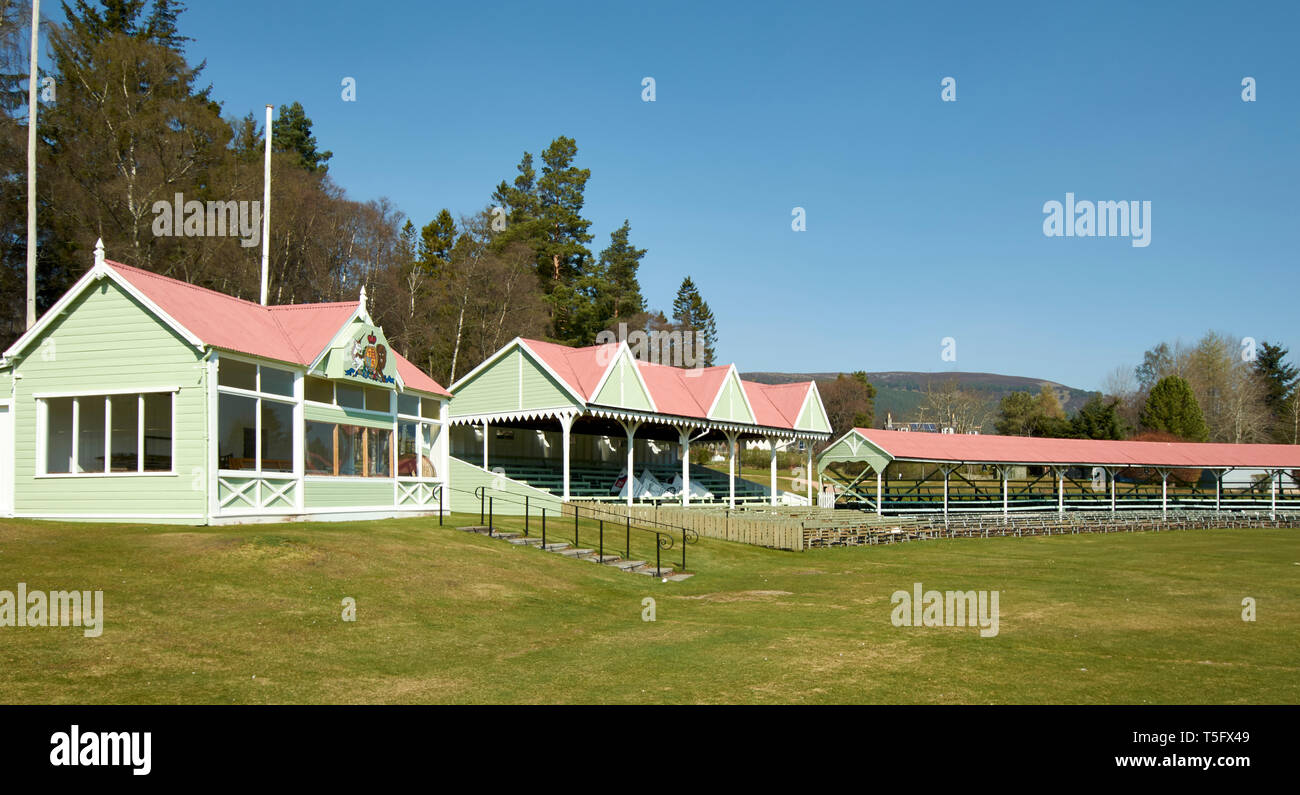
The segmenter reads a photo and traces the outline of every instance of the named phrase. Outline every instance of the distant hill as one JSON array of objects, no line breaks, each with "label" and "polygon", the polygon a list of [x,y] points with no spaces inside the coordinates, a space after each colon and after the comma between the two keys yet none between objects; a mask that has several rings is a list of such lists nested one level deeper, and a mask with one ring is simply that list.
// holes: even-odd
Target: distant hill
[{"label": "distant hill", "polygon": [[[992,424],[997,414],[997,407],[1002,398],[1015,391],[1027,391],[1036,395],[1045,383],[1055,390],[1067,413],[1077,411],[1094,393],[1043,379],[987,373],[959,372],[889,372],[867,372],[868,379],[877,389],[875,408],[876,426],[883,425],[887,413],[891,413],[895,421],[916,420],[918,409],[924,399],[924,390],[928,382],[936,390],[951,380],[955,380],[959,388],[986,395],[990,418],[982,429],[986,433],[994,433]],[[776,384],[812,380],[834,380],[840,373],[797,373],[754,372],[741,374],[744,379],[761,383]]]}]

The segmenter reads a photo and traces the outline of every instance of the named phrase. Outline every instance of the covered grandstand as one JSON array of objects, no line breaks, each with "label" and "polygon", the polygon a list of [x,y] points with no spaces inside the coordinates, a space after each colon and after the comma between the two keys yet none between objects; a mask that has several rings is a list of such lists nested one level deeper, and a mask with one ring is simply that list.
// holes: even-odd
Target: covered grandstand
[{"label": "covered grandstand", "polygon": [[[683,369],[636,360],[625,342],[578,348],[518,337],[451,386],[451,455],[464,464],[523,483],[559,498],[614,499],[630,505],[642,499],[681,503],[723,501],[730,506],[747,501],[777,502],[794,497],[777,489],[777,449],[806,450],[807,472],[812,472],[812,444],[830,439],[830,425],[815,382],[769,385],[741,380],[735,365]],[[771,447],[769,482],[766,486],[737,478],[737,443],[744,439],[765,439]],[[728,474],[689,464],[691,445],[726,443]],[[812,478],[807,478],[806,492],[797,501],[812,501]]]},{"label": "covered grandstand", "polygon": [[[1164,517],[1171,506],[1204,510],[1266,509],[1275,517],[1279,509],[1300,509],[1300,491],[1295,482],[1300,469],[1300,446],[1272,444],[1232,444],[1070,439],[929,433],[853,428],[830,445],[818,456],[818,470],[835,491],[837,504],[874,509],[875,513],[941,513],[946,517],[950,511],[1000,511],[1005,518],[1011,510],[1040,510],[1051,505],[1061,514],[1070,509],[1158,508]],[[1225,485],[1225,473],[1253,469],[1261,475],[1244,484]]]}]

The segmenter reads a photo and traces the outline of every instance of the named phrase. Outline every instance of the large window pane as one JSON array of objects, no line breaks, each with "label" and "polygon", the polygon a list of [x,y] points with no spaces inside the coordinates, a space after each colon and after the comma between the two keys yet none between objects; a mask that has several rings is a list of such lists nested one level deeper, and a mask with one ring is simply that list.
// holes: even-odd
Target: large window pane
[{"label": "large window pane", "polygon": [[398,394],[397,398],[399,414],[419,417],[421,401],[419,397],[411,394]]},{"label": "large window pane", "polygon": [[256,365],[246,363],[235,360],[222,358],[218,362],[218,385],[251,390],[256,390]]},{"label": "large window pane", "polygon": [[431,419],[440,419],[440,405],[438,401],[430,399],[422,399],[421,403],[422,407],[422,411],[421,416]]},{"label": "large window pane", "polygon": [[365,409],[364,392],[362,387],[341,383],[335,383],[335,391],[338,405],[343,407],[359,409]]},{"label": "large window pane", "polygon": [[110,398],[111,410],[110,467],[111,472],[138,472],[139,456],[139,395],[115,395]]},{"label": "large window pane", "polygon": [[78,436],[78,472],[105,472],[105,418],[106,396],[92,396],[78,398],[79,403]]},{"label": "large window pane", "polygon": [[265,366],[261,366],[261,392],[279,395],[290,397],[294,397],[294,373]]},{"label": "large window pane", "polygon": [[73,404],[73,398],[59,398],[46,401],[46,473],[68,473],[72,472]]},{"label": "large window pane", "polygon": [[144,395],[144,471],[172,471],[173,428],[172,417],[172,393],[157,393]]},{"label": "large window pane", "polygon": [[306,457],[306,473],[317,475],[334,475],[334,425],[330,423],[313,422],[309,421],[306,425],[305,451]]},{"label": "large window pane", "polygon": [[375,477],[389,477],[391,473],[391,458],[392,454],[391,445],[392,431],[367,428],[368,462],[367,476]]},{"label": "large window pane", "polygon": [[256,399],[242,396],[220,394],[219,399],[218,447],[220,468],[232,470],[250,470],[256,468]]},{"label": "large window pane", "polygon": [[425,423],[421,425],[422,445],[421,471],[419,473],[421,477],[437,477],[437,471],[435,463],[435,454],[434,443],[437,438],[437,431],[435,426]]},{"label": "large window pane", "polygon": [[329,404],[333,403],[333,383],[327,379],[308,376],[305,380],[305,399],[311,401]]},{"label": "large window pane", "polygon": [[364,451],[364,429],[358,426],[346,425],[338,425],[338,476],[362,476],[364,472],[363,459]]},{"label": "large window pane", "polygon": [[397,452],[399,476],[415,476],[419,474],[418,431],[418,423],[408,422],[399,422],[398,427]]},{"label": "large window pane", "polygon": [[293,405],[263,399],[262,404],[262,471],[275,472],[293,472]]}]

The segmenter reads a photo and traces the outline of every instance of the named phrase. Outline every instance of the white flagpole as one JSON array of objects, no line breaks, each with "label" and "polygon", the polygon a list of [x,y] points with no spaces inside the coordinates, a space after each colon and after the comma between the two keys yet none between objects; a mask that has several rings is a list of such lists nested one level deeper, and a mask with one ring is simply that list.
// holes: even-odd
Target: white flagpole
[{"label": "white flagpole", "polygon": [[39,28],[39,14],[40,0],[33,0],[29,81],[27,161],[27,229],[26,252],[26,325],[29,330],[36,324],[36,265],[37,243],[36,214],[36,136],[38,111],[37,100]]},{"label": "white flagpole", "polygon": [[272,105],[266,104],[264,176],[264,193],[262,213],[262,246],[260,303],[265,306],[268,300],[269,242],[270,235],[271,169],[272,135]]}]

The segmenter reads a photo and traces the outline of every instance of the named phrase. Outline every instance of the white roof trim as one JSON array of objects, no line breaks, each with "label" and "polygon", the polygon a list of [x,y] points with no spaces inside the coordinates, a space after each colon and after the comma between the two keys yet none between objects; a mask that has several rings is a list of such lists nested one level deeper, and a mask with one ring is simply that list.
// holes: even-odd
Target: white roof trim
[{"label": "white roof trim", "polygon": [[[799,419],[803,414],[814,394],[816,395],[816,402],[817,408],[827,428],[831,427],[828,416],[826,415],[825,408],[815,381],[810,381],[803,405],[801,407],[794,421],[796,426],[798,426]],[[811,428],[805,428],[805,430],[815,430]]]},{"label": "white roof trim", "polygon": [[41,317],[35,325],[16,340],[4,353],[4,358],[9,359],[19,354],[36,339],[67,310],[68,306],[88,288],[101,278],[107,277],[196,348],[202,350],[206,344],[164,311],[137,289],[108,263],[96,263]]}]

